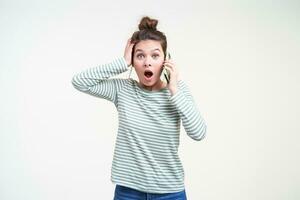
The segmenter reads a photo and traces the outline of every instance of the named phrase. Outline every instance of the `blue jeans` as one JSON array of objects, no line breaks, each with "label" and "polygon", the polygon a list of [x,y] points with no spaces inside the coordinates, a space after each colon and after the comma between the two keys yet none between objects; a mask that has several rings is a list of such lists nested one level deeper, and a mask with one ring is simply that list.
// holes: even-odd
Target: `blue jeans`
[{"label": "blue jeans", "polygon": [[179,192],[171,193],[162,193],[164,194],[157,193],[148,193],[139,191],[128,187],[122,186],[117,184],[115,190],[114,196],[114,200],[187,200],[185,190]]}]

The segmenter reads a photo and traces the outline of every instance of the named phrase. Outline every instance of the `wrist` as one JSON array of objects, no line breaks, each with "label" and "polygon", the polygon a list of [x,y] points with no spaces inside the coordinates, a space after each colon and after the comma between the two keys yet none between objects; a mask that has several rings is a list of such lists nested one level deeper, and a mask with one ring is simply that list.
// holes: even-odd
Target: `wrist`
[{"label": "wrist", "polygon": [[176,87],[172,87],[174,88],[169,88],[171,95],[172,96],[173,96],[178,92],[178,88]]},{"label": "wrist", "polygon": [[128,68],[131,64],[131,62],[129,62],[127,58],[124,56],[123,57],[126,63],[126,64]]}]

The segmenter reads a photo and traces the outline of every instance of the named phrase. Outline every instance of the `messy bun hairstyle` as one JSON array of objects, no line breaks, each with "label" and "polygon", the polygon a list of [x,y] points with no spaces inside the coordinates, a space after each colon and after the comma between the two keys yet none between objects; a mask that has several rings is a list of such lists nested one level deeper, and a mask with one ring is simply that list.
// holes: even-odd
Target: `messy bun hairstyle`
[{"label": "messy bun hairstyle", "polygon": [[141,19],[141,20],[138,27],[139,29],[139,31],[134,32],[131,38],[131,41],[135,44],[132,51],[134,54],[135,45],[139,42],[143,40],[152,40],[159,41],[162,47],[164,54],[164,58],[166,57],[167,41],[166,36],[161,32],[157,30],[157,28],[158,20],[154,19],[149,18],[151,17],[146,16]]}]

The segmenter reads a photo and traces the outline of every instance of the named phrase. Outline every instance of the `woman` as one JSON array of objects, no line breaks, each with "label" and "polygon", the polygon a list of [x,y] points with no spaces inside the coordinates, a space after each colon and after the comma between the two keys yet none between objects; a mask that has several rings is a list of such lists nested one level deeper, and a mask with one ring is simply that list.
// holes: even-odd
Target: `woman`
[{"label": "woman", "polygon": [[[139,28],[128,41],[125,49],[124,56],[116,59],[109,63],[85,70],[75,75],[72,80],[73,87],[81,91],[113,102],[118,111],[119,125],[114,154],[111,171],[111,181],[116,184],[114,200],[141,200],[145,199],[185,200],[186,196],[184,184],[184,170],[178,155],[180,124],[181,120],[188,136],[197,141],[203,139],[206,133],[206,124],[195,104],[186,84],[178,78],[178,72],[172,60],[166,60],[167,39],[165,35],[156,29],[158,21],[145,16],[140,20]],[[136,71],[139,81],[130,78],[124,79],[113,77],[128,70],[131,64]],[[170,77],[168,83],[160,79],[163,68],[169,71]]]}]

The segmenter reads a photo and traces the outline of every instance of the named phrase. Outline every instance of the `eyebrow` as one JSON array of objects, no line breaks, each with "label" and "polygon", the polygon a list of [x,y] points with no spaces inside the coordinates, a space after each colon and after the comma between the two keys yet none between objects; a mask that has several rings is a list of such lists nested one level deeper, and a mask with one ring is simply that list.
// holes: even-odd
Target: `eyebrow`
[{"label": "eyebrow", "polygon": [[[136,52],[141,51],[143,52],[143,50],[141,49],[136,49],[135,53]],[[156,51],[156,50],[160,51],[160,49],[158,48],[154,49],[151,51]]]}]

